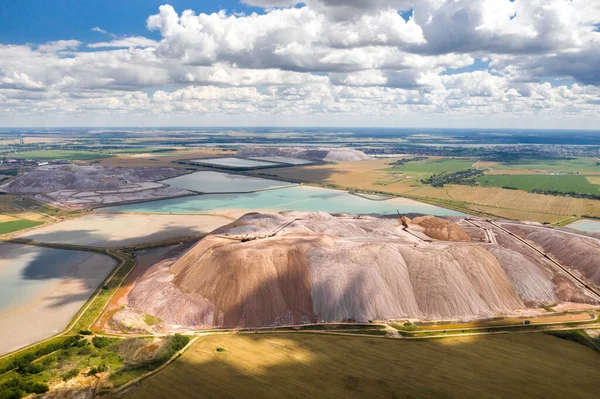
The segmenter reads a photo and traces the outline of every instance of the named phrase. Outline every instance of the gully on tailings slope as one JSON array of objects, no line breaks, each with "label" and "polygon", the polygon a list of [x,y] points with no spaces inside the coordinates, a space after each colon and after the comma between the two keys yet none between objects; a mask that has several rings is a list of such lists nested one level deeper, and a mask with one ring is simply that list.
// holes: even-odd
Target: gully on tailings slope
[{"label": "gully on tailings slope", "polygon": [[489,237],[464,219],[457,219],[459,224],[429,216],[417,218],[335,217],[325,213],[294,213],[275,214],[251,213],[209,235],[180,258],[156,264],[137,283],[129,295],[130,309],[156,316],[170,326],[209,327],[263,326],[349,319],[361,321],[407,317],[435,319],[470,319],[503,314],[530,314],[542,304],[576,302],[596,304],[595,300],[542,257],[498,229],[496,234],[506,240],[495,239],[489,242],[474,237]]}]

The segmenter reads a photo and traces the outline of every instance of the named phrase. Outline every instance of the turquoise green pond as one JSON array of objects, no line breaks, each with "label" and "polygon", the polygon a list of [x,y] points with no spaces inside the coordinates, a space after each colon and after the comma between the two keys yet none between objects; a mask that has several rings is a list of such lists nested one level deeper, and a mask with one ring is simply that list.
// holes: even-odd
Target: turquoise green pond
[{"label": "turquoise green pond", "polygon": [[203,213],[214,213],[238,210],[259,211],[322,211],[332,213],[366,214],[377,213],[383,214],[402,213],[420,213],[440,216],[447,215],[463,215],[462,213],[404,198],[394,198],[383,201],[375,201],[353,195],[343,191],[312,187],[300,186],[242,194],[210,194],[109,207],[99,208],[97,212],[129,212],[186,214]]},{"label": "turquoise green pond", "polygon": [[587,220],[583,219],[585,220],[580,220],[570,224],[565,227],[567,227],[587,232],[600,232],[600,221]]}]

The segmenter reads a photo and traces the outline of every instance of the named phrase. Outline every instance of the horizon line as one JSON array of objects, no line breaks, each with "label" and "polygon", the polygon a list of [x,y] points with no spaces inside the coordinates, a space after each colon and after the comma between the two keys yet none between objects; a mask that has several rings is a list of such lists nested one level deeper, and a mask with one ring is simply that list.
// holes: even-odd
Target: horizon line
[{"label": "horizon line", "polygon": [[0,130],[19,129],[380,129],[391,130],[395,129],[400,130],[418,129],[423,130],[497,130],[510,131],[514,130],[529,131],[571,131],[594,132],[600,133],[600,128],[575,128],[571,129],[561,128],[534,128],[504,127],[402,127],[380,126],[336,126],[300,125],[273,126],[267,125],[165,125],[142,125],[120,126],[85,126],[61,125],[59,126],[0,126]]}]

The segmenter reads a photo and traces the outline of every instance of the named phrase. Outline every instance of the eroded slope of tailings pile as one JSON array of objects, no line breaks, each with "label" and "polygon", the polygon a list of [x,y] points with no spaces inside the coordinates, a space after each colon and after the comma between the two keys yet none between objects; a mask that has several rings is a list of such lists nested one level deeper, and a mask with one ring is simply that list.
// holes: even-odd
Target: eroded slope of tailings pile
[{"label": "eroded slope of tailings pile", "polygon": [[565,266],[586,279],[600,288],[600,239],[587,236],[558,229],[552,229],[540,226],[508,223],[503,223],[504,227],[524,239],[532,243],[547,253],[555,258]]},{"label": "eroded slope of tailings pile", "polygon": [[[156,265],[139,280],[129,295],[130,309],[157,316],[168,325],[195,327],[253,327],[327,321],[409,318],[466,320],[497,315],[526,314],[549,299],[561,303],[549,264],[537,264],[534,257],[528,257],[513,248],[510,257],[498,251],[500,244],[469,240],[469,235],[455,223],[430,217],[415,221],[425,225],[394,218],[334,216],[324,213],[289,212],[277,214],[248,214],[206,237],[182,257]],[[530,272],[530,288],[520,284],[516,276]],[[506,260],[519,264],[518,270],[507,269]],[[446,240],[431,239],[437,235]],[[575,291],[584,289],[572,286]],[[501,254],[502,261],[494,255]]]}]

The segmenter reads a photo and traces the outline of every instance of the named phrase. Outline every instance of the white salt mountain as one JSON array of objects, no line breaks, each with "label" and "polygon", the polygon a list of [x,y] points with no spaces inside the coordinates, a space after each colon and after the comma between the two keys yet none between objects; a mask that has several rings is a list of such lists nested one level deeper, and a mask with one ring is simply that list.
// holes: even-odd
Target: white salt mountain
[{"label": "white salt mountain", "polygon": [[351,319],[361,321],[405,318],[466,320],[497,315],[533,314],[542,304],[598,303],[595,299],[542,256],[498,228],[493,231],[495,238],[487,241],[472,237],[485,236],[477,227],[459,218],[456,223],[429,216],[412,219],[401,218],[334,216],[324,213],[294,213],[249,214],[207,236],[181,257],[155,265],[137,283],[129,295],[130,309],[156,316],[169,325],[193,327],[257,327],[322,321],[333,322]]}]

